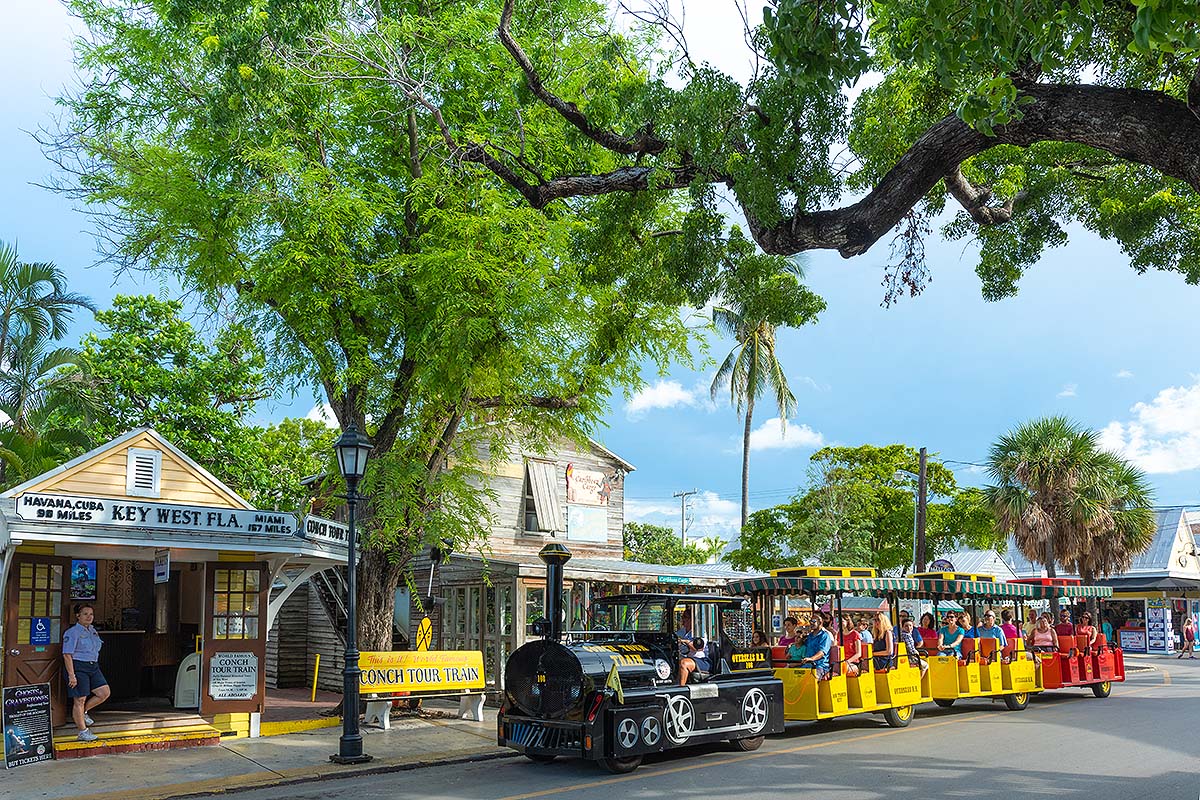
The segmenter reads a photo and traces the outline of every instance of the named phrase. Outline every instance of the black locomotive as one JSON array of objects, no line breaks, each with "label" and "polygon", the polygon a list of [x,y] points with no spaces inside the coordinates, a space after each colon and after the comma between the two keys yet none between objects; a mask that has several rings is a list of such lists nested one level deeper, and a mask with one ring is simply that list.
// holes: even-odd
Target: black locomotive
[{"label": "black locomotive", "polygon": [[[615,596],[593,601],[589,631],[571,633],[564,642],[561,628],[562,566],[571,556],[564,545],[552,541],[538,554],[547,565],[547,619],[537,623],[542,639],[525,644],[508,657],[505,676],[505,696],[498,720],[498,742],[543,763],[562,755],[600,761],[610,772],[623,773],[638,768],[644,755],[682,746],[728,740],[747,752],[759,748],[765,735],[782,732],[784,726],[782,682],[773,676],[766,653],[737,646],[736,620],[746,618],[743,599],[719,595],[637,594]],[[710,667],[690,673],[687,685],[680,685],[682,650],[694,637],[702,640],[699,663]]]}]

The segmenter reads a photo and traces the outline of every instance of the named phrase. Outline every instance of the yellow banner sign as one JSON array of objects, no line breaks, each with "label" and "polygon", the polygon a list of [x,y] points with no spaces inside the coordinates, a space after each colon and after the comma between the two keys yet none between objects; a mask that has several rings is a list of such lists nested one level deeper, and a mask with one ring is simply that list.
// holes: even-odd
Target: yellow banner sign
[{"label": "yellow banner sign", "polygon": [[374,693],[466,690],[485,688],[482,653],[478,651],[398,651],[394,652],[361,652],[360,657],[360,691]]}]

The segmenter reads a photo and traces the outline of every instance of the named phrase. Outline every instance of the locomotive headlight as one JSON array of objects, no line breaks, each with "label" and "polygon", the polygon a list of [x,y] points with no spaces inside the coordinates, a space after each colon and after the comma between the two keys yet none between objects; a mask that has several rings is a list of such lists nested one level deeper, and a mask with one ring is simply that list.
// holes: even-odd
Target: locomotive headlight
[{"label": "locomotive headlight", "polygon": [[665,659],[657,658],[654,663],[657,676],[663,680],[669,679],[671,675],[671,666]]}]

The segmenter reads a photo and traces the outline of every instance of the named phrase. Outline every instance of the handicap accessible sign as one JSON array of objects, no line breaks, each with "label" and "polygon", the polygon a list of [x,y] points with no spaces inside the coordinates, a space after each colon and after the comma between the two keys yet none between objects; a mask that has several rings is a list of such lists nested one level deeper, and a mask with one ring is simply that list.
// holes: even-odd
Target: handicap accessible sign
[{"label": "handicap accessible sign", "polygon": [[35,617],[31,619],[30,640],[30,645],[47,645],[51,644],[50,617]]}]

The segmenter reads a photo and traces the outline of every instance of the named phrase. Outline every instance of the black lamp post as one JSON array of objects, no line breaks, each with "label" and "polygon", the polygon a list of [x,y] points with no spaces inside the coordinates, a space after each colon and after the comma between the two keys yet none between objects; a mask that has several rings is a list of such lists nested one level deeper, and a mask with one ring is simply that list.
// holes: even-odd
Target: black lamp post
[{"label": "black lamp post", "polygon": [[355,525],[355,512],[358,499],[357,486],[364,474],[367,458],[372,445],[352,422],[335,443],[338,465],[347,485],[348,525],[348,594],[343,677],[343,732],[339,740],[339,753],[330,756],[331,761],[341,764],[355,764],[370,761],[372,757],[364,753],[359,722],[360,675],[356,620],[356,561],[357,549]]}]

